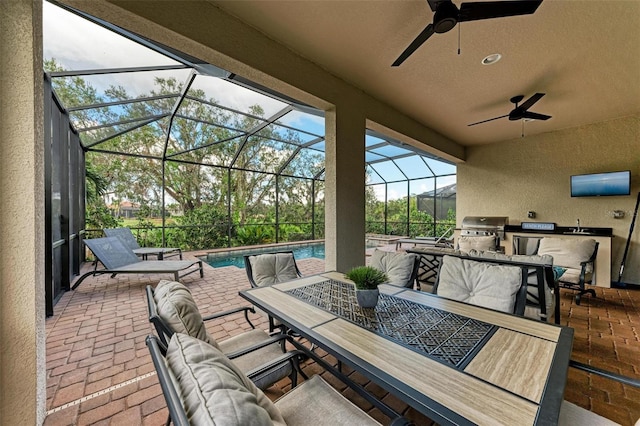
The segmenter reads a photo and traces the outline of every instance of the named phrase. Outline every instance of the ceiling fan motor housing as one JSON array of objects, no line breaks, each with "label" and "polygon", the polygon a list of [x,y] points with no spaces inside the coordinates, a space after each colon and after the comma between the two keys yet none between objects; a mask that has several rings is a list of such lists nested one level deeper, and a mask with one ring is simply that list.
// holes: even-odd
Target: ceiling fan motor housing
[{"label": "ceiling fan motor housing", "polygon": [[516,108],[510,112],[508,117],[510,121],[514,121],[522,119],[524,116],[524,110],[523,110],[519,108]]},{"label": "ceiling fan motor housing", "polygon": [[458,22],[459,9],[450,1],[446,1],[439,4],[435,13],[434,18],[434,22],[433,24],[435,33],[445,33],[451,30]]}]

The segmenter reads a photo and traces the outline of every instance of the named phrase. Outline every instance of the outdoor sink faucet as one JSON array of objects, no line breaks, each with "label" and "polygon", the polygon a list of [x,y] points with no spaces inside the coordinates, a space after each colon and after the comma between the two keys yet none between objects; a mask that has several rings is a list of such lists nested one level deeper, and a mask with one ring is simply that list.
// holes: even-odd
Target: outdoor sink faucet
[{"label": "outdoor sink faucet", "polygon": [[579,217],[577,220],[577,225],[576,232],[579,232],[577,233],[581,232],[580,221]]}]

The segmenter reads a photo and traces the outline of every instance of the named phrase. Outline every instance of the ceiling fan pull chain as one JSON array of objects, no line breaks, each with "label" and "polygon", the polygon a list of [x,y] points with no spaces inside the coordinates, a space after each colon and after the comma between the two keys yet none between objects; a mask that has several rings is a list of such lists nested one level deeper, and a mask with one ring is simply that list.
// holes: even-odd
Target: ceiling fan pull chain
[{"label": "ceiling fan pull chain", "polygon": [[524,138],[524,124],[525,120],[523,119],[521,120],[522,124],[521,137]]},{"label": "ceiling fan pull chain", "polygon": [[461,25],[458,25],[458,54],[459,56],[461,51],[460,46],[460,37],[461,29]]}]

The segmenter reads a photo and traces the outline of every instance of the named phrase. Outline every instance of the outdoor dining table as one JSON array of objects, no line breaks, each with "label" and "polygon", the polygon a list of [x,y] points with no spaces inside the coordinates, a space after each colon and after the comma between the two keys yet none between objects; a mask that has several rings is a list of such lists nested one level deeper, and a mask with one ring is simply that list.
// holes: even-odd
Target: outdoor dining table
[{"label": "outdoor dining table", "polygon": [[557,423],[563,398],[572,346],[573,329],[532,320],[447,299],[419,291],[387,285],[380,285],[380,298],[375,308],[360,308],[356,302],[354,285],[339,272],[327,272],[274,285],[241,291],[240,295],[332,355],[339,361],[359,372],[415,409],[440,424],[527,425]]}]

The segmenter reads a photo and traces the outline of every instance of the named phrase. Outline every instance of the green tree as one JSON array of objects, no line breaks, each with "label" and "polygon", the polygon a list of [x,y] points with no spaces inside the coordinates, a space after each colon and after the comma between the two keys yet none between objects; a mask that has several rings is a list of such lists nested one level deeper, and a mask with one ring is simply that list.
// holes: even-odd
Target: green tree
[{"label": "green tree", "polygon": [[[101,96],[89,83],[78,77],[55,79],[56,90],[65,106],[112,105],[108,107],[81,109],[74,113],[73,121],[81,133],[83,142],[88,145],[87,162],[92,165],[91,176],[100,177],[100,184],[107,182],[106,192],[116,199],[127,200],[157,210],[162,204],[163,194],[168,202],[175,200],[184,215],[184,222],[194,226],[194,219],[209,220],[213,211],[217,220],[223,217],[228,220],[227,205],[231,202],[233,223],[239,226],[251,222],[275,223],[276,214],[276,173],[285,169],[291,175],[300,174],[310,163],[323,165],[324,157],[309,150],[300,150],[301,139],[297,132],[285,126],[272,125],[266,120],[261,106],[253,105],[243,114],[218,106],[216,99],[207,98],[204,91],[191,88],[184,99],[177,105],[184,84],[173,78],[155,78],[153,90],[137,95],[139,102],[131,102],[132,96],[121,86],[111,86]],[[311,195],[309,181],[302,179],[282,179],[278,188],[281,212],[286,210],[286,220],[294,223],[311,221]],[[50,71],[64,71],[53,59],[44,66]],[[290,162],[291,155],[297,153],[302,161]],[[100,203],[92,196],[87,203]],[[179,233],[174,233],[170,238],[181,239]],[[114,125],[94,126],[106,122]]]}]

